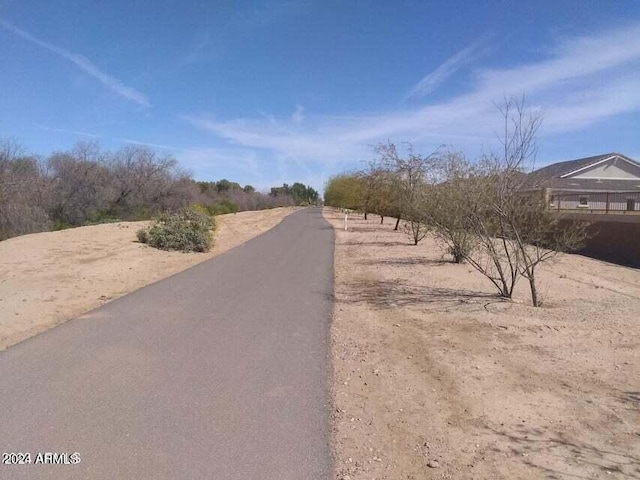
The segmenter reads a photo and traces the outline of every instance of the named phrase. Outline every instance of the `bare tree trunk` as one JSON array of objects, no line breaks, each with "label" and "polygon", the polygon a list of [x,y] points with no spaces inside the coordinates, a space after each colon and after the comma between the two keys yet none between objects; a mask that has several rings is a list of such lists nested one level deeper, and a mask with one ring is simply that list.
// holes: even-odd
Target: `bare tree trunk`
[{"label": "bare tree trunk", "polygon": [[536,285],[535,280],[535,276],[532,271],[528,278],[530,286],[531,293],[532,303],[534,307],[538,307],[540,306],[538,298]]},{"label": "bare tree trunk", "polygon": [[398,216],[397,219],[395,226],[394,231],[396,231],[399,229],[399,225],[401,218],[400,220],[400,216]]}]

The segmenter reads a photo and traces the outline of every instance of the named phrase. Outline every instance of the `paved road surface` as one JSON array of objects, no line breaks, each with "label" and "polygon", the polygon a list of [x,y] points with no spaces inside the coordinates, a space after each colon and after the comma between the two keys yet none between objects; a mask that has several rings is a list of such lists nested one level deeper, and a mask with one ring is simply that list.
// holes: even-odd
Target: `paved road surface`
[{"label": "paved road surface", "polygon": [[34,462],[36,452],[79,453],[82,461],[75,465],[0,465],[0,479],[168,479],[317,480],[331,477],[327,399],[328,330],[333,286],[333,231],[316,207],[294,213],[271,231],[227,253],[145,288],[0,353],[0,452],[30,452]]}]

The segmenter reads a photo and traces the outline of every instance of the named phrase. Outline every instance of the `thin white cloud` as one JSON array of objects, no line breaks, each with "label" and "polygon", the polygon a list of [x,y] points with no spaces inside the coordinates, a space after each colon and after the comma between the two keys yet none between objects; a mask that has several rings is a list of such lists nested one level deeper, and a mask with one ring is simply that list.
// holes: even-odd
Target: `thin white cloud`
[{"label": "thin white cloud", "polygon": [[169,145],[142,141],[128,138],[112,137],[94,133],[70,129],[53,127],[38,123],[31,123],[36,127],[42,130],[56,133],[100,139],[134,145],[146,146],[159,149],[168,150],[175,152],[185,152],[189,149]]},{"label": "thin white cloud", "polygon": [[51,127],[49,126],[37,123],[33,123],[34,126],[42,130],[52,132],[68,134],[87,137],[92,138],[102,138],[102,135],[82,131]]},{"label": "thin white cloud", "polygon": [[[211,178],[219,178],[221,170],[228,176],[239,176],[259,180],[263,177],[258,156],[256,152],[245,148],[241,151],[231,148],[222,148],[204,147],[202,148],[193,148],[185,149],[178,153],[178,158],[182,164],[188,168],[198,172],[199,176]],[[266,185],[259,184],[254,186],[261,188]]]},{"label": "thin white cloud", "polygon": [[200,129],[208,131],[235,148],[259,149],[274,158],[285,159],[291,166],[302,160],[312,167],[326,172],[340,165],[351,165],[371,154],[370,146],[383,141],[411,141],[419,148],[429,149],[443,143],[476,150],[494,145],[501,118],[495,107],[507,96],[526,94],[529,104],[543,111],[545,120],[543,134],[550,136],[583,129],[617,115],[640,111],[640,88],[636,87],[640,74],[640,21],[599,34],[564,40],[549,51],[545,58],[508,68],[485,69],[477,75],[471,89],[447,101],[375,114],[340,116],[314,116],[307,114],[302,124],[292,119],[241,118],[224,121],[207,115],[187,115],[182,118]]},{"label": "thin white cloud", "polygon": [[343,156],[353,151],[350,139],[339,136],[332,126],[324,130],[324,134],[318,131],[301,132],[294,123],[284,122],[273,123],[272,121],[243,119],[223,123],[201,115],[199,116],[182,116],[184,120],[196,127],[213,132],[233,145],[268,150],[287,158],[294,159],[311,159],[317,156],[322,156],[330,163],[333,159],[341,160]]},{"label": "thin white cloud", "polygon": [[141,106],[147,107],[151,104],[148,99],[144,94],[133,88],[125,85],[119,80],[103,72],[87,58],[79,54],[74,53],[39,39],[31,34],[0,18],[0,26],[12,33],[28,41],[49,51],[70,62],[83,71],[96,79],[106,87],[118,95]]},{"label": "thin white cloud", "polygon": [[182,148],[163,144],[153,143],[124,138],[115,138],[114,140],[120,141],[127,144],[145,146],[166,150],[176,151],[183,150]]},{"label": "thin white cloud", "polygon": [[[635,62],[640,58],[640,23],[635,23],[625,27],[620,25],[602,35],[567,39],[555,47],[550,59],[539,62],[507,69],[486,70],[479,75],[478,90],[482,92],[507,92],[516,89],[522,92],[540,91],[549,88],[561,88],[564,82],[570,82],[577,79],[585,79],[590,76]],[[602,82],[614,81],[618,74],[605,76],[599,80]]]},{"label": "thin white cloud", "polygon": [[412,89],[404,100],[418,99],[426,96],[434,91],[452,75],[462,68],[477,59],[482,54],[482,48],[486,42],[484,38],[472,43],[452,56],[430,73],[421,79]]}]

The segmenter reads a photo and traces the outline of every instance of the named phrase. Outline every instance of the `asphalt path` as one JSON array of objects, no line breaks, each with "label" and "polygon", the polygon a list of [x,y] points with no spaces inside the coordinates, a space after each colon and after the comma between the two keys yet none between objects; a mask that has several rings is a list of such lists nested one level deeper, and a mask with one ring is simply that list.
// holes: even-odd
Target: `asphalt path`
[{"label": "asphalt path", "polygon": [[329,479],[332,471],[328,423],[328,331],[332,308],[334,235],[331,227],[322,217],[320,208],[308,208],[290,215],[270,231],[222,255],[128,295],[0,353],[0,452],[30,453],[31,465],[6,465],[21,458],[3,455],[0,465],[0,479],[172,479],[312,480]]}]

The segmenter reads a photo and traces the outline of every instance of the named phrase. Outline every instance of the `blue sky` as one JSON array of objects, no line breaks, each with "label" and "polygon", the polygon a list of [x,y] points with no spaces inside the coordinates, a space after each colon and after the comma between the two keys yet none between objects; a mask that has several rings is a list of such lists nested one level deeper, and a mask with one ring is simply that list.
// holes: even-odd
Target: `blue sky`
[{"label": "blue sky", "polygon": [[506,96],[526,94],[529,104],[545,116],[539,146],[538,165],[617,150],[640,160],[640,0],[432,1],[317,0],[260,2],[238,1],[61,1],[0,0],[0,137],[13,137],[37,154],[69,148],[77,141],[94,140],[111,149],[129,143],[147,144],[176,158],[200,180],[225,178],[262,187],[299,180],[319,188],[332,173],[359,167],[372,156],[372,146],[382,141],[411,142],[424,154],[443,143],[465,151],[470,158],[495,147],[500,118],[495,106]]}]

